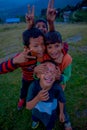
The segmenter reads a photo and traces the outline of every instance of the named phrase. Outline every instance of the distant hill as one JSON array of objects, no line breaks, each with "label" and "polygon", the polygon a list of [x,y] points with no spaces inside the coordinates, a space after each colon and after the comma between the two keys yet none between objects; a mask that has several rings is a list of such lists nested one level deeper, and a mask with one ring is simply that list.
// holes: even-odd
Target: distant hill
[{"label": "distant hill", "polygon": [[[47,5],[49,0],[21,0],[21,2],[18,0],[6,0],[8,1],[4,0],[0,0],[0,18],[4,18],[4,19],[8,17],[13,17],[23,15],[25,15],[27,11],[27,6],[28,4],[33,5],[35,5],[35,13],[36,15],[40,15],[41,9],[47,8]],[[66,6],[67,5],[75,5],[82,0],[55,0],[55,6],[54,4],[55,8],[62,8]]]}]

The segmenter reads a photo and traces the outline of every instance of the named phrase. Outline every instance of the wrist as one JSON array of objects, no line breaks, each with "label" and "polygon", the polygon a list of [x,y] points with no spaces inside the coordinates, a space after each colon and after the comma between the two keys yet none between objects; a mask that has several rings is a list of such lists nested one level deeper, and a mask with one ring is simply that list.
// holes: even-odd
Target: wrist
[{"label": "wrist", "polygon": [[49,25],[50,24],[53,24],[54,22],[55,21],[48,20]]},{"label": "wrist", "polygon": [[17,64],[17,61],[15,56],[12,61],[13,64]]}]

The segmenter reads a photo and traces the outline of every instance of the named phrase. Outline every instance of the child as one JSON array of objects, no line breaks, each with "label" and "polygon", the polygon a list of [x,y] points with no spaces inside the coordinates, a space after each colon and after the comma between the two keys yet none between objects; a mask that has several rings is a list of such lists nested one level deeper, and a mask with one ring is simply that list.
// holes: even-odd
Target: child
[{"label": "child", "polygon": [[[6,72],[12,71],[19,67],[21,67],[22,71],[22,86],[20,94],[20,98],[18,104],[18,110],[22,109],[23,105],[24,105],[27,94],[27,92],[29,85],[33,80],[34,79],[33,77],[33,73],[34,67],[38,64],[40,63],[38,62],[42,62],[48,58],[47,55],[44,54],[45,48],[44,41],[45,43],[45,38],[43,34],[39,29],[35,28],[32,28],[29,30],[24,31],[23,36],[24,46],[25,50],[28,50],[29,52],[28,56],[26,56],[27,57],[29,57],[29,59],[26,59],[27,62],[21,63],[22,64],[17,64],[18,61],[17,60],[18,56],[13,58],[12,59],[7,61],[7,62],[2,63],[0,66],[1,74],[4,73],[8,73]],[[21,57],[23,56],[25,62],[25,56],[24,58],[25,54],[24,56],[23,53],[18,55]],[[20,61],[21,59],[20,57],[19,62],[22,62]],[[16,58],[16,63],[15,61]]]},{"label": "child", "polygon": [[[30,110],[32,110],[32,120],[33,120],[32,124],[32,128],[34,129],[38,127],[40,121],[45,125],[46,129],[47,130],[52,130],[54,128],[55,124],[55,122],[58,116],[56,115],[58,114],[56,110],[59,104],[59,118],[60,122],[67,122],[68,125],[65,126],[65,130],[72,130],[70,123],[68,119],[65,114],[64,107],[65,101],[64,94],[62,89],[58,84],[58,82],[56,82],[58,76],[59,78],[60,76],[60,72],[57,66],[57,69],[56,66],[55,62],[49,61],[45,61],[45,62],[37,66],[34,71],[35,71],[35,73],[39,79],[40,80],[36,80],[33,82],[32,83],[29,88],[26,103],[26,108]],[[41,68],[43,69],[39,69],[39,67]],[[37,68],[38,66],[38,70]]]},{"label": "child", "polygon": [[56,62],[61,71],[63,79],[62,83],[61,84],[62,88],[65,89],[66,83],[69,79],[71,75],[71,66],[72,60],[71,56],[67,53],[64,53],[63,48],[62,39],[60,37],[58,32],[56,31],[50,31],[52,32],[48,32],[46,35],[46,46],[47,52],[51,59]]},{"label": "child", "polygon": [[23,106],[24,105],[27,94],[27,92],[29,85],[33,80],[33,72],[34,68],[39,62],[43,62],[47,57],[44,53],[45,51],[45,47],[44,45],[45,39],[43,34],[39,29],[35,28],[31,28],[30,30],[26,30],[23,34],[23,39],[25,48],[27,48],[31,50],[31,53],[28,55],[33,56],[37,57],[36,58],[36,61],[35,59],[33,60],[29,60],[29,62],[24,64],[25,65],[20,64],[23,66],[22,69],[23,74],[22,79],[22,85],[20,97],[18,104],[18,110],[20,110]]}]

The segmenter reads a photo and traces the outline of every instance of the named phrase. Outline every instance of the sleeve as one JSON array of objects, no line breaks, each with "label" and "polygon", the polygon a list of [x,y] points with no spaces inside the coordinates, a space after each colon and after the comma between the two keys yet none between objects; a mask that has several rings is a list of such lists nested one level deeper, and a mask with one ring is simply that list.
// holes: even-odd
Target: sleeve
[{"label": "sleeve", "polygon": [[68,81],[71,76],[71,72],[72,64],[71,64],[67,66],[64,70],[62,74],[62,81],[63,82],[59,83],[65,85],[67,81]]},{"label": "sleeve", "polygon": [[66,102],[65,95],[63,90],[61,86],[56,83],[55,90],[55,95],[58,101],[64,103]]},{"label": "sleeve", "polygon": [[0,74],[8,73],[9,72],[13,71],[17,68],[19,68],[17,66],[13,64],[13,59],[14,58],[10,59],[7,61],[1,63],[0,66]]},{"label": "sleeve", "polygon": [[29,86],[28,92],[27,95],[26,102],[27,102],[33,99],[35,94],[34,95],[35,91],[35,83],[33,81]]}]

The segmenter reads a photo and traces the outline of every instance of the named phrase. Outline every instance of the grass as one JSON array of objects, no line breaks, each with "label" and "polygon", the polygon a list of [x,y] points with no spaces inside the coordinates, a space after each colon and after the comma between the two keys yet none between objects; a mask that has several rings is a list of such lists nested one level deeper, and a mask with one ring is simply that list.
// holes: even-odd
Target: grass
[{"label": "grass", "polygon": [[[87,130],[87,113],[84,111],[87,110],[87,25],[85,24],[57,24],[55,29],[62,33],[63,40],[65,40],[70,37],[72,37],[78,34],[80,34],[82,38],[81,40],[75,43],[69,43],[69,52],[73,58],[72,72],[72,76],[67,85],[66,90],[65,88],[65,93],[67,101],[67,110],[70,116],[71,121],[73,126],[77,130]],[[0,130],[27,130],[31,129],[31,112],[27,110],[25,108],[21,111],[17,111],[17,103],[19,98],[19,94],[21,86],[21,71],[22,70],[18,69],[13,72],[2,75],[0,75]],[[22,33],[24,29],[25,31],[26,25],[26,24],[21,23],[23,24],[2,25],[0,25],[0,61],[6,60],[7,59],[16,53],[21,51],[22,49],[23,51],[22,38]],[[56,122],[55,130],[61,130],[58,124],[58,122]],[[42,123],[38,129],[39,130],[44,130]]]}]

